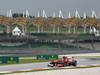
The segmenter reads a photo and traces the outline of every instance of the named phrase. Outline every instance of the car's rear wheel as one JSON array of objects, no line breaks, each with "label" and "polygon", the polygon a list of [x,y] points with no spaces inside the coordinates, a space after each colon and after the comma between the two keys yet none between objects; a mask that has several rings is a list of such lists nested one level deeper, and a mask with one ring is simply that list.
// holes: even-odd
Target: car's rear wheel
[{"label": "car's rear wheel", "polygon": [[72,65],[75,66],[77,66],[77,61],[75,61],[77,60],[73,61]]}]

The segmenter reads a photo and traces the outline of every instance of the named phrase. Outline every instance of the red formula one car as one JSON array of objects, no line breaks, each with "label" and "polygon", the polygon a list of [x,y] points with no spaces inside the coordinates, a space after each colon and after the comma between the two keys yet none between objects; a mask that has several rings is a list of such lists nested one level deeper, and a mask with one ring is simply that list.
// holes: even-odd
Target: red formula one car
[{"label": "red formula one car", "polygon": [[62,59],[51,61],[48,65],[48,67],[59,67],[72,66],[77,66],[77,61],[73,58],[75,57],[65,57],[65,55]]}]

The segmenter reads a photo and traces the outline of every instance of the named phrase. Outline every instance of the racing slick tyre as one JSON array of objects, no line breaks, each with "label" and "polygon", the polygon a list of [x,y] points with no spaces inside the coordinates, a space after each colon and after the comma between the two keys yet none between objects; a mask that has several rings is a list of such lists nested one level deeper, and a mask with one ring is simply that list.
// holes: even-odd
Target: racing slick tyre
[{"label": "racing slick tyre", "polygon": [[73,66],[77,66],[77,61],[75,59],[72,64]]}]

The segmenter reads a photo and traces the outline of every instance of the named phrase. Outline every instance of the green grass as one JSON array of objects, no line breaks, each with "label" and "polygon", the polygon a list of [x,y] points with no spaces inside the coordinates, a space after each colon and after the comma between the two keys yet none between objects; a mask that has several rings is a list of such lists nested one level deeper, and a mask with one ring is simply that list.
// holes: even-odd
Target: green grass
[{"label": "green grass", "polygon": [[[54,28],[53,26],[44,26],[43,28],[43,32],[53,32],[53,28]],[[29,26],[31,27],[27,27],[28,32],[37,32],[38,30],[39,29],[35,26]],[[60,26],[59,28],[59,32],[69,32],[69,31],[68,27],[66,27]],[[84,32],[84,28],[82,27],[77,27],[76,32]],[[75,32],[74,31],[74,27],[71,27],[70,30],[71,33]],[[56,32],[58,32],[58,26],[55,27],[55,31]],[[89,28],[88,29],[87,27],[86,32],[89,32]],[[40,30],[41,32],[41,28],[40,26]]]},{"label": "green grass", "polygon": [[22,44],[24,45],[12,46],[4,46],[0,45],[0,48],[28,48],[28,45],[26,44]]},{"label": "green grass", "polygon": [[47,59],[49,60],[43,59],[37,59],[39,60],[35,59],[21,59],[20,58],[19,63],[17,63],[13,61],[10,62],[6,64],[0,64],[0,66],[7,65],[20,64],[33,63],[44,62],[48,62],[53,60],[55,59]]},{"label": "green grass", "polygon": [[36,43],[30,44],[26,44],[15,46],[4,46],[0,45],[0,48],[13,48],[11,49],[16,48],[26,48],[39,49],[55,49],[59,48],[60,45],[60,48],[78,48],[71,45],[67,45],[55,43],[52,43],[48,42],[50,43],[42,42],[38,42]]},{"label": "green grass", "polygon": [[[28,24],[27,29],[27,31],[30,32],[37,32],[38,30],[37,26],[31,26],[33,25],[29,26]],[[44,32],[53,32],[53,28],[55,27],[52,26],[44,26],[43,29]],[[68,32],[68,27],[66,27],[60,26],[59,28],[59,32]],[[82,27],[77,27],[76,32],[84,32],[84,28]],[[0,27],[0,31],[6,30],[6,27],[5,27],[1,25]],[[10,28],[13,29],[17,26],[21,29],[22,29],[22,27],[18,25],[14,25]],[[74,31],[74,27],[70,27],[72,28],[70,29],[72,34]],[[55,32],[58,32],[58,27],[56,25],[55,29]],[[89,32],[89,27],[87,27],[86,32]],[[41,28],[40,26],[40,30],[41,32]]]},{"label": "green grass", "polygon": [[[19,63],[14,63],[16,62],[12,61],[7,64],[0,64],[1,65],[8,65],[15,64],[19,64],[32,63],[44,62],[48,62],[56,59],[47,59],[49,60],[43,59],[37,59],[39,60],[35,59],[21,59],[20,58]],[[100,58],[100,56],[75,56],[75,58]]]},{"label": "green grass", "polygon": [[55,59],[48,59],[50,60],[42,59],[38,59],[40,60],[34,59],[21,59],[19,63],[19,64],[26,63],[32,63],[43,62],[47,62],[53,60]]}]

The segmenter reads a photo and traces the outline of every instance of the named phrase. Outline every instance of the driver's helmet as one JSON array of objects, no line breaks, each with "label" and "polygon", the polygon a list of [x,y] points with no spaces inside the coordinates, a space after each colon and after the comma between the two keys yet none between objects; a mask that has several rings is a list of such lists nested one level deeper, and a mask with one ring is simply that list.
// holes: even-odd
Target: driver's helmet
[{"label": "driver's helmet", "polygon": [[74,56],[71,57],[74,58]]},{"label": "driver's helmet", "polygon": [[68,58],[67,56],[63,56],[63,59]]}]

